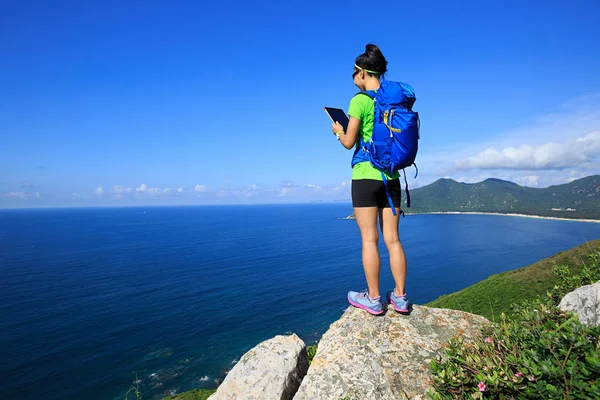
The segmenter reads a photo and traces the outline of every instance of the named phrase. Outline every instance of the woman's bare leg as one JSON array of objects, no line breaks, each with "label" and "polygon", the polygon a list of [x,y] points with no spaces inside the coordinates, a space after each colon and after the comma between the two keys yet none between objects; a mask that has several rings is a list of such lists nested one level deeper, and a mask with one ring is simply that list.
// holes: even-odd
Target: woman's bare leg
[{"label": "woman's bare leg", "polygon": [[378,211],[377,207],[354,207],[355,218],[361,232],[362,244],[362,259],[364,271],[368,287],[369,295],[372,299],[380,296],[379,289],[380,258],[378,248],[378,228],[377,223]]},{"label": "woman's bare leg", "polygon": [[407,263],[405,253],[399,238],[398,230],[400,214],[400,209],[396,207],[396,216],[393,215],[391,208],[384,208],[379,210],[380,223],[385,243],[389,253],[390,261],[390,268],[395,281],[395,294],[398,296],[404,295],[405,285],[407,270]]}]

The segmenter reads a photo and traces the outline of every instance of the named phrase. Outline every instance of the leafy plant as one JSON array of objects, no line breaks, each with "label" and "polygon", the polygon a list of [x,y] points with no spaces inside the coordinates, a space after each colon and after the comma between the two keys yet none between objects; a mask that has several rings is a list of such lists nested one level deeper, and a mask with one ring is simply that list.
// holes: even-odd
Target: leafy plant
[{"label": "leafy plant", "polygon": [[580,323],[577,316],[569,312],[563,312],[556,306],[564,294],[580,286],[600,279],[600,253],[596,252],[589,256],[589,263],[577,274],[572,274],[567,267],[556,267],[554,271],[560,278],[560,282],[547,296],[513,306],[512,318],[502,313],[500,322],[487,325],[482,328],[480,336],[469,341],[461,337],[451,339],[445,351],[445,359],[439,358],[431,362],[431,371],[433,375],[433,389],[428,391],[430,399],[528,399],[532,398],[555,399],[583,399],[600,398],[600,327],[587,327]]},{"label": "leafy plant", "polygon": [[314,357],[315,356],[317,351],[317,346],[315,345],[311,345],[313,346],[308,346],[306,347],[308,358],[308,365],[310,366]]},{"label": "leafy plant", "polygon": [[181,393],[176,395],[164,398],[163,400],[205,400],[209,398],[209,397],[216,392],[216,389],[195,389],[190,391]]},{"label": "leafy plant", "polygon": [[552,302],[558,304],[563,296],[569,292],[574,290],[584,285],[591,284],[600,280],[600,251],[596,251],[588,255],[588,263],[585,263],[579,273],[573,273],[569,267],[564,265],[556,266],[553,268],[553,272],[559,279],[559,283],[555,285],[552,291],[548,292],[548,296]]},{"label": "leafy plant", "polygon": [[131,385],[129,389],[126,393],[125,396],[125,400],[128,400],[128,397],[129,393],[134,392],[136,400],[140,400],[142,399],[142,395],[139,389],[139,383],[141,382],[138,378],[138,376],[136,372],[135,386]]}]

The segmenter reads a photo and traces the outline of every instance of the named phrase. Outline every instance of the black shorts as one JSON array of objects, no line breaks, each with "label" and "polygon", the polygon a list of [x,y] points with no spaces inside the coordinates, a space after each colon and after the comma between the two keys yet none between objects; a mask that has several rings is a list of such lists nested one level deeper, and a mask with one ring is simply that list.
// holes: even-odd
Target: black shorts
[{"label": "black shorts", "polygon": [[[359,180],[352,180],[352,186],[351,190],[353,207],[367,207],[390,208],[388,201],[384,182],[379,180],[365,179],[361,179]],[[393,204],[397,208],[401,208],[401,187],[399,178],[387,182]]]}]

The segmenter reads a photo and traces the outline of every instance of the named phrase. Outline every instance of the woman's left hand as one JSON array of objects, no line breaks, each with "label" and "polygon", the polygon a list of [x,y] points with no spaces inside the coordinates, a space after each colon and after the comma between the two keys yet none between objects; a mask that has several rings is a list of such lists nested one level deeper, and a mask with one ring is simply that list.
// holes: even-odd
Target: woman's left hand
[{"label": "woman's left hand", "polygon": [[343,133],[343,127],[338,122],[334,122],[332,125],[332,129],[333,133],[337,135],[341,130]]}]

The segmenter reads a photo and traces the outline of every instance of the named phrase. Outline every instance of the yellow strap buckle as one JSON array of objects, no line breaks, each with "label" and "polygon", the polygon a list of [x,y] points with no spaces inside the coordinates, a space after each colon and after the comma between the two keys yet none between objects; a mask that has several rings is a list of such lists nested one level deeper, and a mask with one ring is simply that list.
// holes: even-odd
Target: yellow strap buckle
[{"label": "yellow strap buckle", "polygon": [[389,110],[386,110],[384,113],[384,124],[393,132],[400,133],[401,131],[401,129],[391,127],[388,123],[388,119],[390,114]]}]

